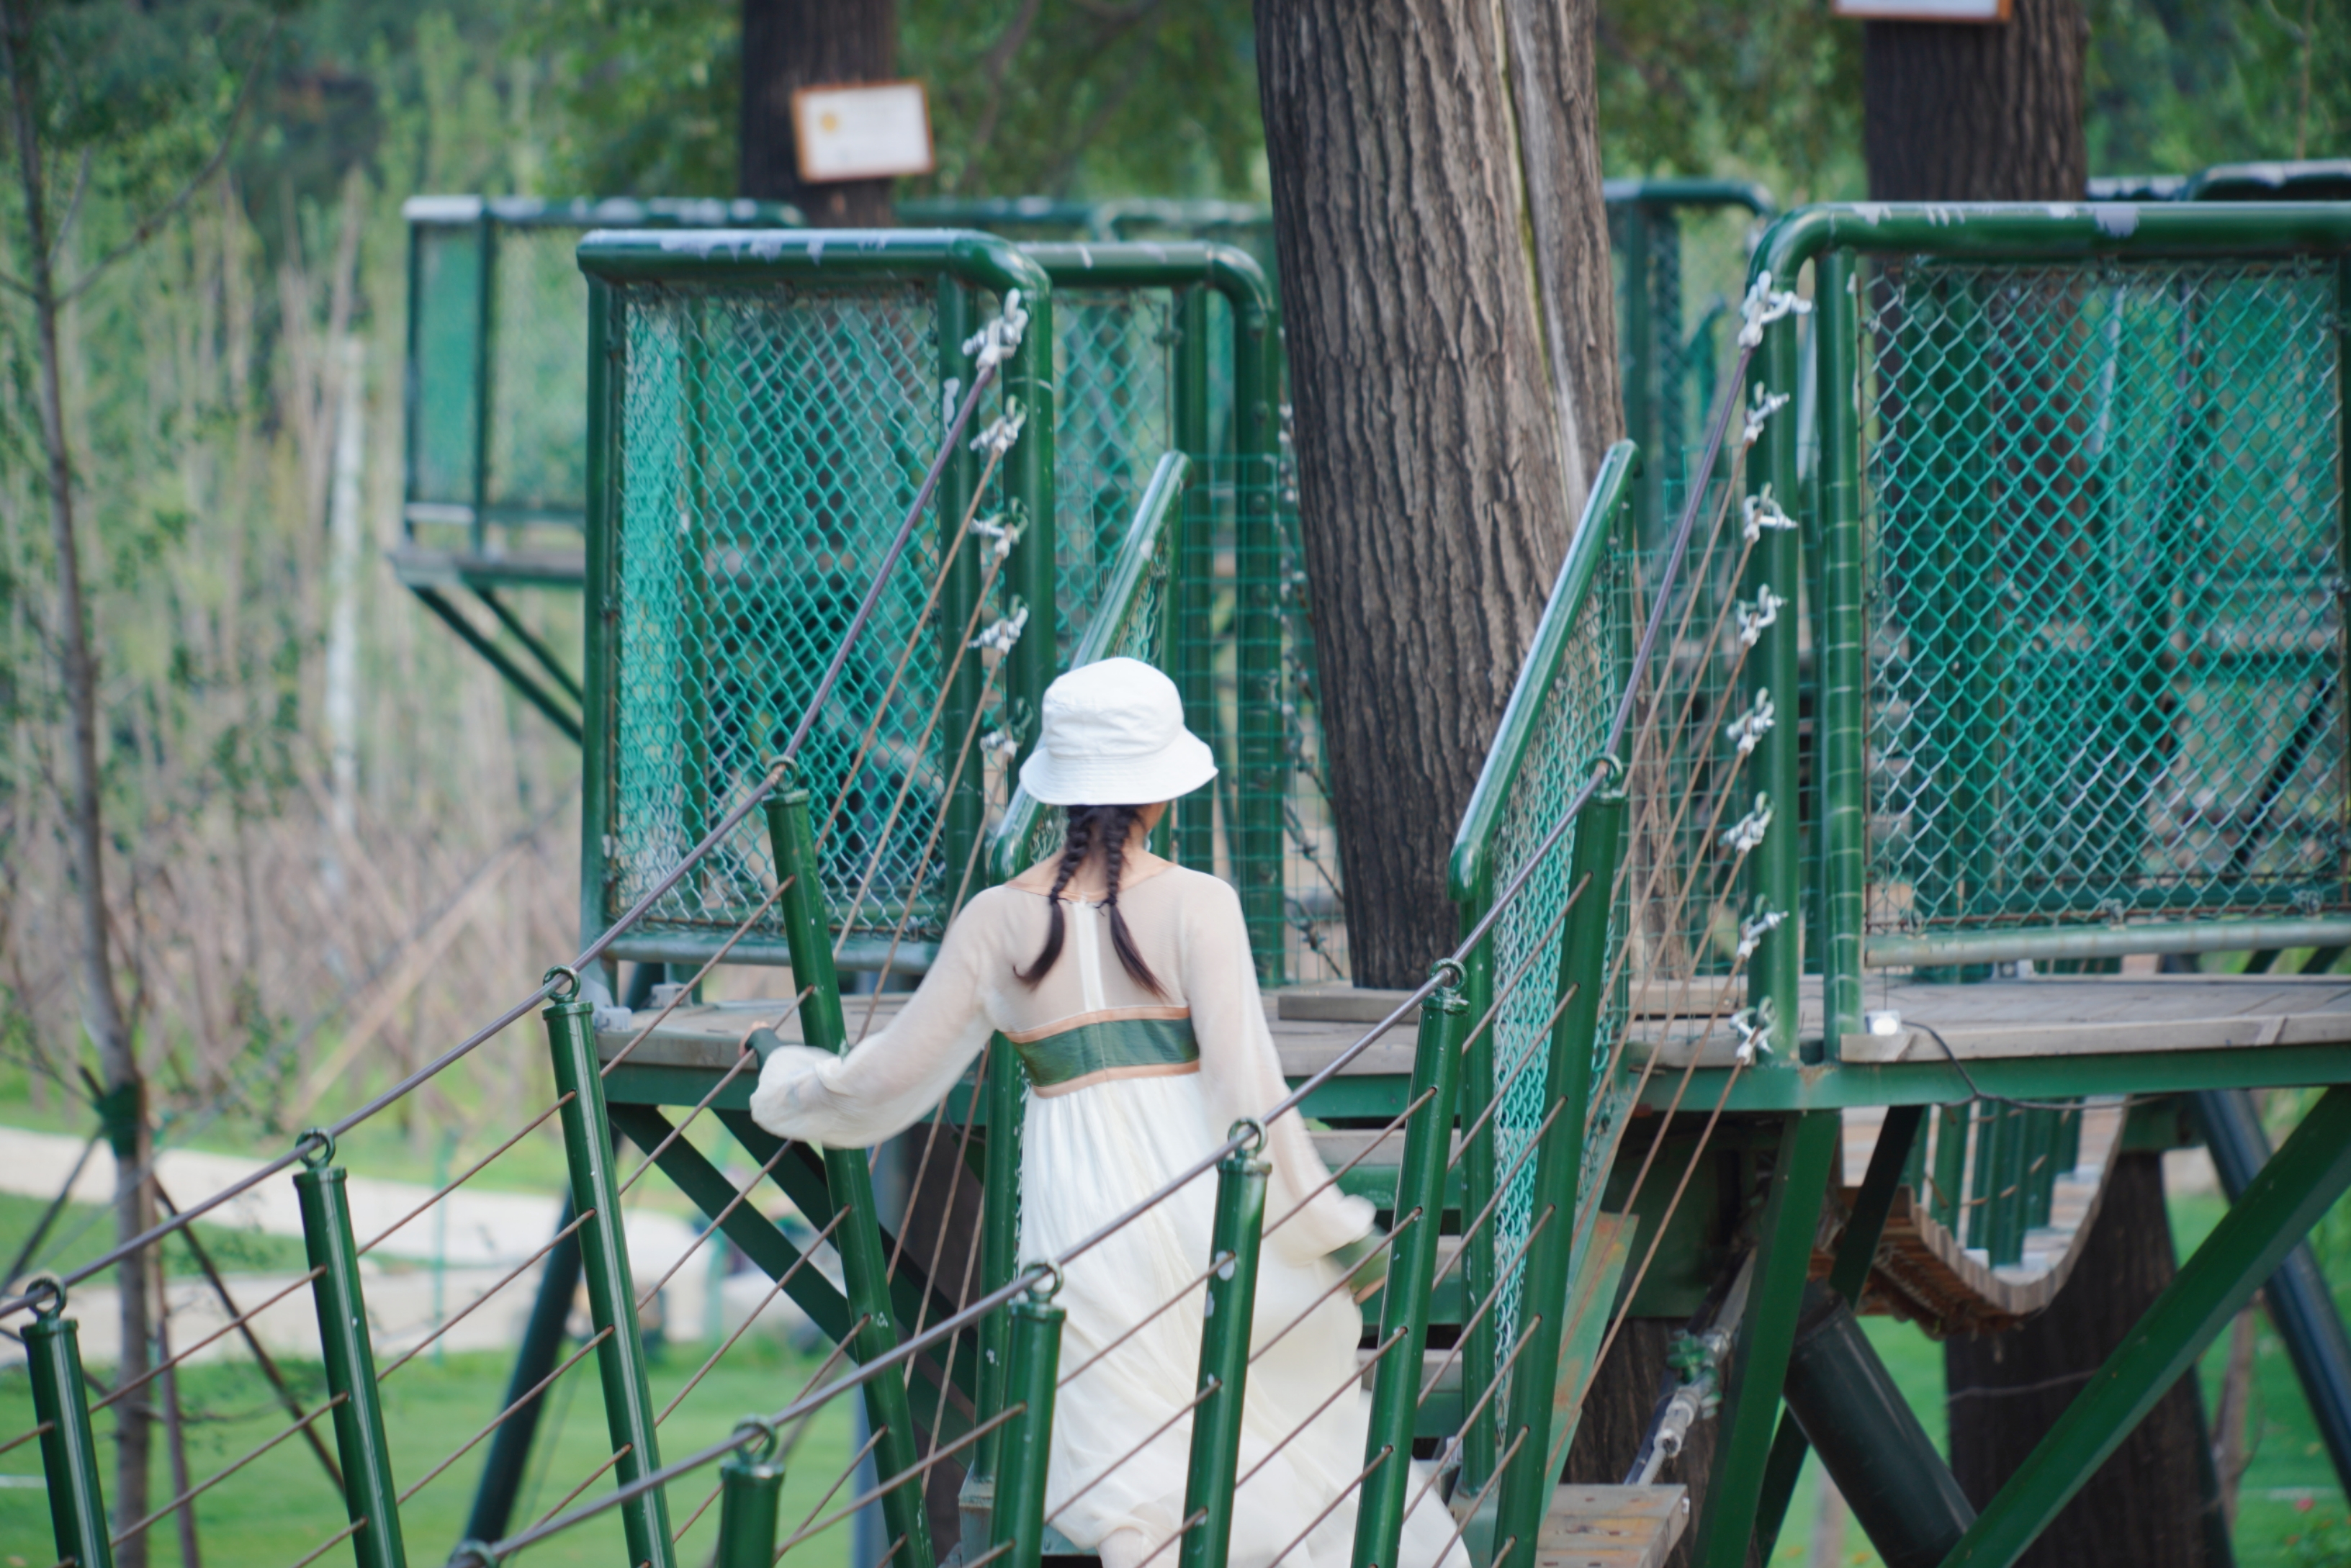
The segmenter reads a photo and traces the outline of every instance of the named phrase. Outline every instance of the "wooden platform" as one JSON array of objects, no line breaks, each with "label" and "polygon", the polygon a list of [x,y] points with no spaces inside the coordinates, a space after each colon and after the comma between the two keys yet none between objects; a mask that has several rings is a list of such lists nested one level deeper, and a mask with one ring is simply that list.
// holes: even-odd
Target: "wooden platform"
[{"label": "wooden platform", "polygon": [[1542,1568],[1660,1568],[1688,1524],[1691,1510],[1686,1488],[1678,1485],[1622,1486],[1561,1485],[1541,1527],[1535,1561]]},{"label": "wooden platform", "polygon": [[[1839,1041],[1838,1059],[1849,1064],[1933,1063],[1948,1059],[1937,1034],[1962,1061],[2243,1048],[2351,1045],[2351,977],[2041,977],[1950,986],[1872,978],[1865,987],[1865,1008],[1896,1015],[1885,1033],[1846,1034]],[[1703,988],[1694,991],[1682,1018],[1644,1018],[1635,1024],[1635,1043],[1654,1051],[1659,1066],[1719,1068],[1732,1065],[1739,1040]],[[1819,980],[1804,981],[1797,1034],[1817,1039],[1824,1028]],[[1720,1012],[1744,1002],[1734,997]]]}]

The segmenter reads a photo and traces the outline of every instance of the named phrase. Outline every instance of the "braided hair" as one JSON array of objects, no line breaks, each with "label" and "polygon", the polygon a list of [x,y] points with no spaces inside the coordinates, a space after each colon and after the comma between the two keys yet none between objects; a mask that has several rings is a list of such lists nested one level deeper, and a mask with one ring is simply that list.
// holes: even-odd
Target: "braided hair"
[{"label": "braided hair", "polygon": [[1123,854],[1141,807],[1131,805],[1078,805],[1067,807],[1064,841],[1049,897],[1049,925],[1045,942],[1030,966],[1015,973],[1025,985],[1035,988],[1057,962],[1064,945],[1065,928],[1061,894],[1099,844],[1105,861],[1106,894],[1102,904],[1109,917],[1113,947],[1127,975],[1155,996],[1165,996],[1165,988],[1142,956],[1118,904]]}]

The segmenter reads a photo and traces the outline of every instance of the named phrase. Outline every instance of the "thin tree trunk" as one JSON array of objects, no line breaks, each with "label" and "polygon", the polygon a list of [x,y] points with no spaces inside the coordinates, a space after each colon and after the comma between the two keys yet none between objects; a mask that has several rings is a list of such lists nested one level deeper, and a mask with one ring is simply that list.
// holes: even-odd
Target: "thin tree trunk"
[{"label": "thin tree trunk", "polygon": [[2084,83],[2087,23],[2076,0],[2013,0],[2011,21],[2003,25],[1865,23],[1865,149],[1871,198],[1881,201],[2078,201],[2086,190],[2087,159],[2084,123]]},{"label": "thin tree trunk", "polygon": [[[2008,1333],[1945,1341],[1952,1470],[1971,1501],[1980,1510],[2133,1329],[2137,1320],[2176,1273],[2158,1155],[2131,1152],[2116,1158],[2094,1226],[2066,1286],[2041,1315]],[[2226,1568],[2210,1552],[2199,1450],[2205,1442],[2200,1392],[2192,1371],[2179,1381],[2020,1560],[2018,1568]]]},{"label": "thin tree trunk", "polygon": [[1348,894],[1350,959],[1358,985],[1413,986],[1452,941],[1456,920],[1443,884],[1446,856],[1599,455],[1622,427],[1593,115],[1591,0],[1505,0],[1499,10],[1417,0],[1372,6],[1343,0],[1260,0],[1256,32],[1295,408],[1303,541],[1317,600],[1314,631]]},{"label": "thin tree trunk", "polygon": [[742,82],[739,123],[737,190],[743,197],[789,202],[799,207],[811,225],[833,227],[886,226],[893,220],[891,180],[807,183],[799,178],[791,114],[793,91],[810,86],[889,79],[895,73],[895,0],[743,0],[741,10]]},{"label": "thin tree trunk", "polygon": [[[117,990],[107,923],[96,673],[81,578],[72,500],[72,464],[66,426],[59,361],[57,293],[46,208],[36,84],[32,78],[32,19],[26,0],[11,0],[0,33],[0,64],[10,78],[12,123],[26,221],[26,280],[35,324],[38,403],[58,591],[57,622],[70,720],[73,793],[68,809],[68,840],[80,900],[84,1024],[99,1057],[105,1092],[102,1113],[117,1162],[115,1208],[118,1242],[146,1230],[152,1212],[144,1178],[148,1145],[144,1087]],[[127,1256],[117,1268],[121,1355],[118,1381],[133,1382],[148,1369],[151,1290],[146,1255]],[[122,1519],[147,1513],[150,1424],[147,1404],[134,1397],[119,1402],[116,1506]],[[144,1537],[125,1542],[116,1560],[121,1568],[146,1568]]]}]

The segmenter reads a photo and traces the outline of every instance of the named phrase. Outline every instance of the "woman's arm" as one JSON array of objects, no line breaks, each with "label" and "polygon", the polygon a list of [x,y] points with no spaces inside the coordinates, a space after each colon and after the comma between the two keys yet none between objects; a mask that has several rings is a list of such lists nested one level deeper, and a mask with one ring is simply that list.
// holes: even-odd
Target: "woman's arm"
[{"label": "woman's arm", "polygon": [[[1237,894],[1224,883],[1201,878],[1186,899],[1183,983],[1202,1058],[1202,1083],[1214,1130],[1220,1134],[1236,1119],[1260,1117],[1289,1092],[1264,1016],[1247,933]],[[1370,1201],[1339,1192],[1301,1118],[1293,1108],[1268,1124],[1265,1155],[1270,1163],[1266,1222],[1272,1248],[1295,1262],[1318,1258],[1366,1236],[1376,1212]]]},{"label": "woman's arm", "polygon": [[867,1147],[903,1130],[941,1101],[987,1041],[994,1029],[982,1003],[981,966],[992,945],[983,934],[988,914],[977,899],[949,927],[933,967],[894,1019],[841,1057],[814,1048],[786,1046],[775,1051],[762,1067],[748,1105],[755,1122],[773,1134],[833,1147]]}]

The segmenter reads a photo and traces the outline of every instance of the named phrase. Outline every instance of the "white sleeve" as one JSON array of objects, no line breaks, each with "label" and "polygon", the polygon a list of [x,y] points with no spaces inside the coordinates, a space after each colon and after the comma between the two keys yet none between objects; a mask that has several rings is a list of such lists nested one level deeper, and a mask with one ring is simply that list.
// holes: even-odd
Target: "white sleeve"
[{"label": "white sleeve", "polygon": [[949,928],[933,967],[894,1019],[841,1056],[810,1047],[783,1047],[764,1064],[748,1104],[754,1122],[773,1134],[836,1148],[869,1146],[907,1128],[943,1100],[994,1032],[982,1000],[980,967],[991,945],[979,931],[986,918],[976,901]]},{"label": "white sleeve", "polygon": [[[1264,1016],[1247,933],[1237,894],[1224,883],[1202,878],[1200,895],[1186,900],[1183,983],[1202,1061],[1202,1085],[1214,1132],[1221,1136],[1231,1123],[1244,1117],[1257,1119],[1289,1092]],[[1271,1164],[1265,1218],[1271,1247],[1294,1263],[1319,1258],[1365,1236],[1374,1224],[1376,1209],[1367,1199],[1343,1194],[1334,1186],[1301,1116],[1293,1108],[1267,1126],[1266,1156]]]}]

